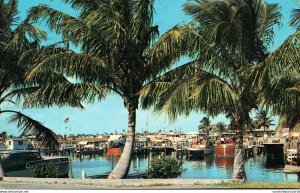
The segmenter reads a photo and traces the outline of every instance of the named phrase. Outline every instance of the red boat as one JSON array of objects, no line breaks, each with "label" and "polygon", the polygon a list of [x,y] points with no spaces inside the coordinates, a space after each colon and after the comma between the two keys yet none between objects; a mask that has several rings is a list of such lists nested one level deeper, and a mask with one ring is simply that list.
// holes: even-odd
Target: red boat
[{"label": "red boat", "polygon": [[216,144],[214,148],[215,152],[215,156],[218,157],[234,157],[235,151],[235,144]]},{"label": "red boat", "polygon": [[107,150],[106,154],[109,155],[121,155],[121,148],[119,147],[109,147]]}]

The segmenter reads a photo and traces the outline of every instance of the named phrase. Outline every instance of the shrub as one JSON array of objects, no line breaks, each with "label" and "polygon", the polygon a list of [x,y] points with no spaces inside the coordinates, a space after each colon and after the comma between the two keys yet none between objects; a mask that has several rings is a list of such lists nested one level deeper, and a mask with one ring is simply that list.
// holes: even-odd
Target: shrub
[{"label": "shrub", "polygon": [[31,167],[32,171],[33,177],[40,178],[57,178],[59,175],[59,170],[58,166],[52,163],[42,163],[40,164],[36,164]]},{"label": "shrub", "polygon": [[156,159],[152,161],[151,162],[149,168],[146,172],[147,179],[148,178],[174,178],[180,176],[184,171],[185,173],[186,169],[182,167],[182,162],[177,160],[170,157],[163,157],[161,158]]}]

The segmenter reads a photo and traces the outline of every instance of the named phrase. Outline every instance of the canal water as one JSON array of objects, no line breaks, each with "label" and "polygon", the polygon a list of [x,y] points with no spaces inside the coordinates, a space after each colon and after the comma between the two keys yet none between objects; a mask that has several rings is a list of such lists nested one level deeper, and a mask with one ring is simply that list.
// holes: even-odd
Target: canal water
[{"label": "canal water", "polygon": [[[232,175],[233,167],[233,158],[214,157],[214,155],[210,156],[205,156],[204,158],[197,160],[184,160],[183,167],[187,169],[179,178],[186,179],[230,179]],[[266,167],[266,157],[262,155],[257,155],[253,157],[246,160],[245,167],[248,181],[276,182],[300,182],[300,174],[288,174],[284,173],[282,168],[272,168]],[[81,178],[81,174],[84,169],[87,176],[101,175],[102,174],[109,173],[116,164],[118,159],[119,158],[113,157],[100,156],[96,155],[91,157],[89,156],[85,156],[80,159],[76,157],[72,157],[72,170],[74,178]],[[132,174],[140,173],[145,173],[149,165],[149,160],[147,157],[143,158],[134,157],[132,161],[129,173]]]}]

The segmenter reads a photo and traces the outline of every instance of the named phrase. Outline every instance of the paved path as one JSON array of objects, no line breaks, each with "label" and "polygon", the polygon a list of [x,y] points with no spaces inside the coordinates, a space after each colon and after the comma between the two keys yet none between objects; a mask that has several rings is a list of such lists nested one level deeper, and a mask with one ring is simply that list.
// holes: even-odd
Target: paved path
[{"label": "paved path", "polygon": [[119,180],[97,179],[57,179],[53,178],[49,179],[37,178],[29,178],[9,177],[5,177],[0,183],[0,189],[27,190],[35,190],[39,189],[46,190],[97,190],[120,189],[200,189],[221,188],[223,187],[217,186],[215,185],[224,181],[231,181],[229,180],[206,180],[184,179],[125,179]]}]

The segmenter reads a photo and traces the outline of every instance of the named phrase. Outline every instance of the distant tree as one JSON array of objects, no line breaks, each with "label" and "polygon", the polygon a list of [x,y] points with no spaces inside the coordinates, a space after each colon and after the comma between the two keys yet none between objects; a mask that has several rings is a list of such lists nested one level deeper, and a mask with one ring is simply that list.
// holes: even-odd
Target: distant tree
[{"label": "distant tree", "polygon": [[2,141],[4,141],[5,142],[7,138],[8,137],[7,132],[3,131],[0,135],[2,139]]},{"label": "distant tree", "polygon": [[223,133],[223,132],[227,131],[227,127],[224,122],[218,122],[215,126],[218,132]]},{"label": "distant tree", "polygon": [[269,114],[268,109],[269,108],[260,108],[255,117],[254,123],[256,127],[256,128],[260,129],[262,126],[265,132],[271,125],[275,125],[271,123],[273,122],[273,119],[267,114]]},{"label": "distant tree", "polygon": [[203,117],[201,121],[200,120],[200,124],[198,128],[199,132],[204,132],[208,134],[209,134],[209,132],[212,128],[211,123],[209,117]]}]

